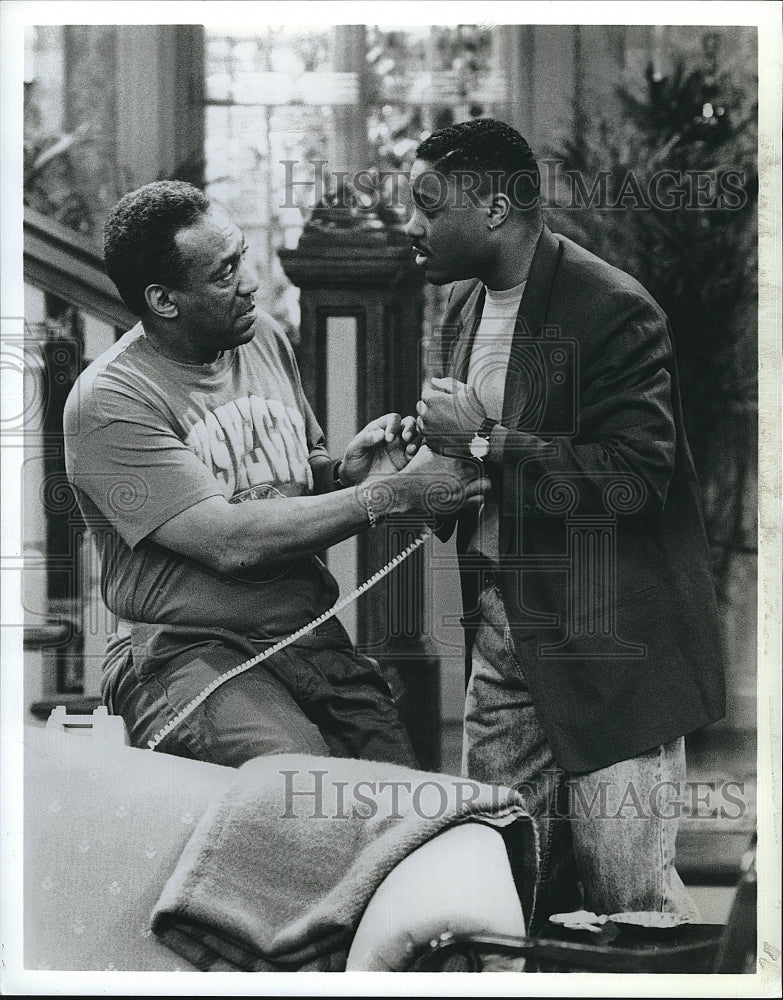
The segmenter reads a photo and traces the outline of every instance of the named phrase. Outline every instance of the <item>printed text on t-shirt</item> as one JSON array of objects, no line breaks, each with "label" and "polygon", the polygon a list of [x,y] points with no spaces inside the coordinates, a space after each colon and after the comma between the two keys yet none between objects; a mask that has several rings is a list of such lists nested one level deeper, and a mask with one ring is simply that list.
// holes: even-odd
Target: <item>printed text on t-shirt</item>
[{"label": "printed text on t-shirt", "polygon": [[282,402],[252,394],[222,404],[195,423],[188,433],[185,442],[214,474],[216,478],[228,487],[229,495],[262,483],[297,483],[308,489],[312,489],[312,476],[309,464],[304,421],[297,409],[285,406]]}]

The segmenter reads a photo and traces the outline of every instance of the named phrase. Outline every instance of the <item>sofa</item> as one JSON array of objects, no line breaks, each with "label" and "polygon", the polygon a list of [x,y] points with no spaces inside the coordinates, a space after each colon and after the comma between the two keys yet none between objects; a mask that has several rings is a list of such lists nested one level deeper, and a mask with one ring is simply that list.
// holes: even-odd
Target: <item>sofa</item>
[{"label": "sofa", "polygon": [[[25,970],[188,971],[196,967],[161,942],[150,926],[151,913],[202,816],[236,777],[234,769],[129,747],[122,722],[99,708],[92,716],[68,717],[62,708],[55,711],[46,727],[24,727],[24,914],[23,941]],[[454,825],[412,851],[381,880],[360,918],[348,954],[345,971],[404,971],[428,944],[443,935],[474,935],[518,939],[524,935],[524,921],[503,838],[494,827],[471,820]],[[522,969],[523,961],[503,959],[496,969]]]}]

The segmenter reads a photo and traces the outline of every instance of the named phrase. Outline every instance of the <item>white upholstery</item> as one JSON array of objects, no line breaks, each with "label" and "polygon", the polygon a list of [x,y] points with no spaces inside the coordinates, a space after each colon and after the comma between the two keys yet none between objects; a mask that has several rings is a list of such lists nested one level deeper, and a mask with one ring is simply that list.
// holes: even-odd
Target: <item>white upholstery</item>
[{"label": "white upholstery", "polygon": [[[162,945],[149,931],[150,913],[195,826],[211,800],[236,776],[233,769],[125,746],[118,740],[25,726],[24,819],[24,963],[27,969],[92,970],[171,970],[192,968],[185,960]],[[405,968],[412,949],[446,930],[522,934],[522,916],[500,833],[485,824],[469,822],[444,832],[412,853],[387,876],[362,916],[349,957],[350,970],[392,970]]]},{"label": "white upholstery", "polygon": [[139,749],[75,733],[48,732],[41,728],[25,727],[24,788],[24,956],[26,968],[73,970],[158,970],[189,969],[190,965],[156,940],[148,930],[151,911],[182,850],[211,799],[233,779],[234,770]]},{"label": "white upholstery", "polygon": [[391,971],[406,967],[416,949],[447,930],[460,934],[478,933],[520,936],[524,934],[524,921],[502,836],[496,829],[478,822],[468,822],[449,829],[425,843],[394,868],[381,884],[370,902],[357,929],[347,962],[347,971]]}]

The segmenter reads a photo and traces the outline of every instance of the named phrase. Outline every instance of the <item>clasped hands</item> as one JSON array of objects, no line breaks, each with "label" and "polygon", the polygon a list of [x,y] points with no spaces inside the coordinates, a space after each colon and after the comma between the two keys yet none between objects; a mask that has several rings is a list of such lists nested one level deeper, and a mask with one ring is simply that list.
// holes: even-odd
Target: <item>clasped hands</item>
[{"label": "clasped hands", "polygon": [[431,449],[443,455],[465,458],[470,457],[469,444],[486,417],[486,412],[473,387],[452,378],[431,378],[425,385],[417,409],[416,429]]},{"label": "clasped hands", "polygon": [[340,466],[340,479],[345,486],[356,485],[366,480],[395,474],[407,466],[422,445],[416,429],[416,420],[413,416],[402,417],[397,413],[388,413],[370,422],[356,435],[347,447]]},{"label": "clasped hands", "polygon": [[416,408],[418,417],[402,417],[397,413],[388,413],[367,424],[348,445],[340,467],[341,480],[347,485],[355,485],[370,477],[391,475],[404,469],[424,445],[432,452],[453,458],[469,458],[469,442],[487,415],[473,387],[452,378],[432,378],[425,386]]},{"label": "clasped hands", "polygon": [[[432,379],[417,407],[418,417],[389,413],[370,422],[350,441],[340,465],[340,479],[344,486],[352,486],[399,474],[420,478],[424,489],[435,490],[443,499],[445,507],[460,505],[489,488],[489,481],[483,477],[475,462],[459,460],[463,456],[468,456],[467,444],[457,455],[441,445],[454,444],[453,421],[455,398],[450,388],[462,385],[450,379]],[[484,410],[476,400],[481,416],[472,422],[474,431],[483,418]],[[470,387],[463,386],[469,394],[476,395]],[[440,389],[438,383],[446,384]]]}]

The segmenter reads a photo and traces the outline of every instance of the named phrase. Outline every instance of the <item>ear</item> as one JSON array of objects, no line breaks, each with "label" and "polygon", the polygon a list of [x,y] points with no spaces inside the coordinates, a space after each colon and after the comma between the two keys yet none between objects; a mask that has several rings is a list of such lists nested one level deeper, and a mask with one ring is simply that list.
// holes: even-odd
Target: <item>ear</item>
[{"label": "ear", "polygon": [[148,307],[152,313],[163,318],[170,319],[175,319],[178,315],[178,307],[176,301],[172,296],[171,290],[165,286],[158,284],[151,284],[145,288],[145,299]]},{"label": "ear", "polygon": [[505,222],[509,215],[511,210],[511,201],[505,193],[499,192],[492,196],[487,212],[489,222],[488,222],[490,229],[496,229]]}]

